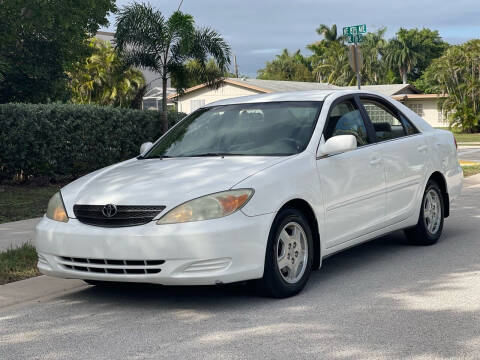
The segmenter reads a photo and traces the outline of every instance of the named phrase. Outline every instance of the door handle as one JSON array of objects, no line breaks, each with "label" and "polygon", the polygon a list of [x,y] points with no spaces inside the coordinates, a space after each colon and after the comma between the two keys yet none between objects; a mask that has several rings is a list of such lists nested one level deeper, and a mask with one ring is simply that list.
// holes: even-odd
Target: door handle
[{"label": "door handle", "polygon": [[379,165],[377,164],[381,163],[382,159],[381,157],[375,157],[370,159],[370,164],[373,165]]},{"label": "door handle", "polygon": [[426,152],[427,148],[427,145],[421,145],[417,147],[417,150],[420,152]]}]

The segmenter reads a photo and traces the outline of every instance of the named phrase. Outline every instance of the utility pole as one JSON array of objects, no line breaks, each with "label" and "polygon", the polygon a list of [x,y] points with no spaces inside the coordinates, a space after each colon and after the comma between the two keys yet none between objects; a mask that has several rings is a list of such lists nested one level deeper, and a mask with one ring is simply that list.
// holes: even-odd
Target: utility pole
[{"label": "utility pole", "polygon": [[363,59],[362,54],[359,48],[359,44],[364,40],[363,35],[367,32],[367,28],[365,24],[360,25],[350,26],[343,28],[343,34],[347,39],[350,44],[349,55],[349,62],[352,69],[356,74],[357,83],[358,89],[361,89],[361,71],[363,67]]},{"label": "utility pole", "polygon": [[238,70],[238,66],[237,62],[236,55],[234,55],[234,73],[236,78],[240,77],[239,76]]},{"label": "utility pole", "polygon": [[354,44],[354,50],[355,66],[357,82],[358,89],[360,90],[361,88],[361,80],[360,69],[359,58],[358,45],[356,41]]},{"label": "utility pole", "polygon": [[182,5],[184,0],[181,0],[178,7],[177,11],[179,11]]}]

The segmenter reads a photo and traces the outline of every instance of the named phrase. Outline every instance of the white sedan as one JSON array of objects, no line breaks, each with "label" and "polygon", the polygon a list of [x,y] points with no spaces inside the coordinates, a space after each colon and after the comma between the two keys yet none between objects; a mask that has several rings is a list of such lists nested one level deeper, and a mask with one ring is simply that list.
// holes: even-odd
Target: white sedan
[{"label": "white sedan", "polygon": [[250,280],[264,294],[275,297],[286,297],[297,293],[306,285],[312,270],[319,268],[324,258],[334,253],[399,229],[405,229],[406,236],[414,245],[432,245],[439,239],[452,202],[460,193],[464,175],[457,159],[455,139],[450,132],[435,129],[402,104],[378,94],[359,91],[311,91],[267,94],[225,100],[204,106],[185,118],[153,144],[143,144],[140,156],[93,172],[62,188],[49,202],[47,213],[36,228],[36,245],[39,259],[38,268],[44,274],[66,278],[77,278],[98,285],[114,282],[144,282],[171,285],[195,285],[218,284]]}]

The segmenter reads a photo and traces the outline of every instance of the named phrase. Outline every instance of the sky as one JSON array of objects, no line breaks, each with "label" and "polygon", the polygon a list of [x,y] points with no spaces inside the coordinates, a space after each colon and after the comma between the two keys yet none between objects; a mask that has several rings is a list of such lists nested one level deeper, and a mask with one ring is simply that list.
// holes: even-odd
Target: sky
[{"label": "sky", "polygon": [[[400,27],[411,28],[427,27],[438,31],[445,41],[452,43],[460,43],[470,39],[480,37],[480,8],[478,0],[349,0],[184,0],[181,10],[194,16],[197,27],[211,27],[221,34],[230,45],[237,58],[240,74],[255,78],[259,69],[265,66],[266,61],[271,60],[285,48],[292,52],[299,49],[306,55],[311,54],[305,46],[322,38],[314,30],[321,24],[336,24],[340,29],[345,26],[361,24],[367,24],[367,31],[374,31],[384,26],[387,26],[387,38],[391,38]],[[151,4],[158,9],[167,17],[178,8],[180,0],[150,0]],[[109,26],[100,30],[115,31],[115,16],[111,15]],[[133,1],[117,0],[117,6],[122,7]]]}]

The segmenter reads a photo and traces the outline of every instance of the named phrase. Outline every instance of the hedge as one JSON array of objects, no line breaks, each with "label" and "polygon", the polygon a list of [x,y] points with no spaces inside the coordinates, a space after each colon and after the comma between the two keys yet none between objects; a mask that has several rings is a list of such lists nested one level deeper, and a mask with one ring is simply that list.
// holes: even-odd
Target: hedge
[{"label": "hedge", "polygon": [[[156,140],[161,134],[160,113],[156,111],[136,110],[90,105],[56,104],[0,104],[0,181],[18,179],[42,178],[55,181],[64,181],[72,179],[97,169],[138,155],[140,146],[143,142]],[[186,114],[177,114],[173,112],[168,114],[170,125]]]}]

